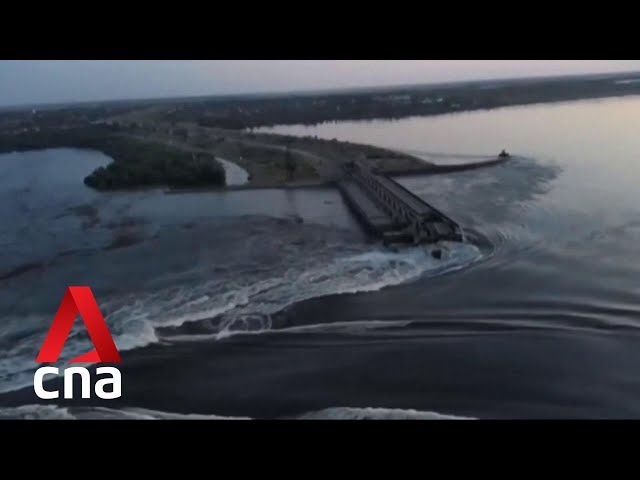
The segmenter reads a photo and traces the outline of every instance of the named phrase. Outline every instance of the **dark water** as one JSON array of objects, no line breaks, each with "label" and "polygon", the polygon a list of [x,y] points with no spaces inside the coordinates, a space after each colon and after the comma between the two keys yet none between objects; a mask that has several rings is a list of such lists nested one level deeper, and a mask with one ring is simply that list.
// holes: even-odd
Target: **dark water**
[{"label": "dark water", "polygon": [[[637,187],[640,175],[640,99],[630,98],[519,108],[400,121],[283,128],[278,130],[363,141],[417,152],[437,162],[489,155],[505,147],[517,156],[511,162],[490,169],[432,177],[401,179],[409,188],[463,224],[473,245],[452,245],[443,262],[434,261],[423,248],[391,253],[366,240],[334,190],[252,191],[174,196],[159,192],[96,194],[83,187],[80,179],[106,158],[90,152],[53,151],[0,157],[3,250],[0,264],[0,397],[2,416],[101,418],[181,418],[185,415],[239,417],[382,418],[437,418],[441,415],[481,418],[567,418],[640,417],[640,205]],[[116,401],[36,406],[31,386],[37,352],[67,284],[90,284],[122,354],[123,397]],[[63,354],[67,359],[89,349],[84,329],[75,327]]]}]

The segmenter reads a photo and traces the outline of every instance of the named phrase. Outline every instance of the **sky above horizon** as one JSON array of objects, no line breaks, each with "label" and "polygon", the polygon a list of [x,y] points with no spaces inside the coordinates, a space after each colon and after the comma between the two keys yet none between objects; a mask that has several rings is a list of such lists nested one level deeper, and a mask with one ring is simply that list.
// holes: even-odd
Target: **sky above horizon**
[{"label": "sky above horizon", "polygon": [[269,92],[428,83],[469,80],[626,71],[640,71],[640,60],[0,60],[0,106],[46,103],[96,101],[101,100]]}]

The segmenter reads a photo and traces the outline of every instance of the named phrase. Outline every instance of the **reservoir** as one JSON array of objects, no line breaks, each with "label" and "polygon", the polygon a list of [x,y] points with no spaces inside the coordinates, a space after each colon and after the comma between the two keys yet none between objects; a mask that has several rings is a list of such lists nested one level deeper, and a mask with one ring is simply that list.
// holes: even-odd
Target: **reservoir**
[{"label": "reservoir", "polygon": [[[485,169],[425,177],[402,177],[397,181],[462,225],[475,242],[457,247],[445,261],[436,261],[418,247],[389,252],[365,236],[334,189],[260,190],[164,195],[162,191],[97,193],[82,185],[82,178],[109,159],[97,152],[57,150],[0,155],[0,226],[0,413],[86,417],[177,416],[189,414],[230,417],[393,418],[568,418],[640,418],[640,140],[640,97],[628,97],[530,106],[389,121],[327,123],[316,126],[279,126],[267,131],[367,143],[408,152],[435,163],[461,163],[494,155],[504,148],[515,157],[509,162]],[[67,284],[90,284],[122,356],[123,397],[109,409],[71,408],[65,411],[35,406],[30,395],[35,357]],[[86,333],[76,325],[64,354],[70,357],[87,349]]]}]

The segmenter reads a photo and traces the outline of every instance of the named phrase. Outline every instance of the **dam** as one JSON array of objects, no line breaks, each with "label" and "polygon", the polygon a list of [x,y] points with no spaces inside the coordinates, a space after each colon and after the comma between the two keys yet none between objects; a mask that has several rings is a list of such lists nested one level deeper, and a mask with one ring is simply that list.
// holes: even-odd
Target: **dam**
[{"label": "dam", "polygon": [[350,209],[369,233],[382,239],[385,245],[400,243],[410,244],[433,243],[443,240],[460,241],[464,239],[462,229],[457,223],[388,176],[374,172],[361,162],[352,162],[344,167],[344,176],[338,183],[338,188]]}]

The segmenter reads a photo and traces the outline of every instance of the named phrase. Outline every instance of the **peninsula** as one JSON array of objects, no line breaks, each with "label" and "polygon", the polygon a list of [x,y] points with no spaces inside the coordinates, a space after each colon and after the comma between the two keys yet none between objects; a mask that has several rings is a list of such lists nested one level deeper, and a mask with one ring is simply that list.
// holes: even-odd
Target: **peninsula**
[{"label": "peninsula", "polygon": [[[0,152],[60,147],[73,147],[99,150],[114,159],[113,163],[88,175],[84,183],[101,191],[156,186],[168,187],[173,190],[209,188],[223,188],[226,184],[225,171],[219,159],[234,162],[248,172],[248,183],[244,188],[305,186],[332,183],[341,179],[345,166],[356,161],[377,173],[391,175],[436,173],[492,165],[506,158],[495,157],[471,164],[445,167],[431,164],[411,155],[373,146],[309,137],[297,137],[264,133],[256,129],[279,124],[311,124],[330,121],[399,118],[417,115],[433,115],[514,105],[640,94],[640,73],[617,74],[473,82],[279,94],[116,101],[85,104],[33,106],[0,110]],[[508,145],[496,145],[496,152]]]}]

